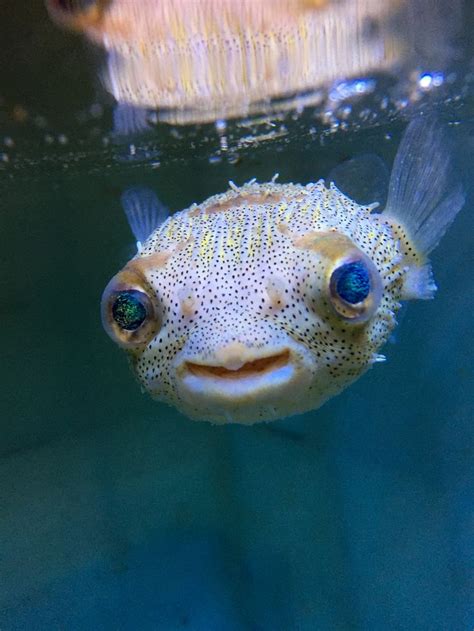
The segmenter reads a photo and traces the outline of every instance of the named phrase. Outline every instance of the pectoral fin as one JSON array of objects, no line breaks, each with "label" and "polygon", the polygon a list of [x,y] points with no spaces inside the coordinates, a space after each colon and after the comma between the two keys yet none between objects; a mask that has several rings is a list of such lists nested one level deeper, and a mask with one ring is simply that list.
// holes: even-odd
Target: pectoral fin
[{"label": "pectoral fin", "polygon": [[124,192],[121,197],[121,202],[129,224],[137,242],[138,250],[141,245],[151,234],[155,230],[166,220],[169,215],[169,211],[159,200],[152,190],[144,187],[132,187]]}]

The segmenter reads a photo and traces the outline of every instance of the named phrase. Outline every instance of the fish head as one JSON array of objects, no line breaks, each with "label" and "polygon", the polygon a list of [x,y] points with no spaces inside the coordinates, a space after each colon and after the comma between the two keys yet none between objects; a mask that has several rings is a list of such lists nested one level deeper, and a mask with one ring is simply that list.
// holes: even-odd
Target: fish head
[{"label": "fish head", "polygon": [[[384,300],[383,270],[348,236],[338,231],[291,231],[285,224],[276,224],[269,215],[256,209],[230,208],[217,215],[203,214],[195,218],[192,236],[186,235],[184,228],[175,227],[176,238],[167,237],[180,218],[172,217],[167,227],[151,236],[141,251],[107,286],[102,299],[102,320],[109,335],[128,352],[134,370],[144,389],[157,399],[173,405],[191,418],[219,423],[268,421],[316,408],[353,381],[373,363],[375,350],[385,341],[393,325],[386,316],[394,300],[388,293]],[[235,226],[245,226],[248,236],[239,237]]]}]

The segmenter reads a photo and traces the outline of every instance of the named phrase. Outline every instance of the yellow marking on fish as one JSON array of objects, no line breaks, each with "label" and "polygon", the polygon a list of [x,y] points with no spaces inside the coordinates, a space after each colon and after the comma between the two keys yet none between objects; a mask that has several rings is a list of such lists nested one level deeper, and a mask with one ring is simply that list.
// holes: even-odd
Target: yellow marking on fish
[{"label": "yellow marking on fish", "polygon": [[260,214],[258,218],[257,223],[255,230],[256,243],[255,244],[256,248],[261,248],[262,238],[263,218],[261,214]]},{"label": "yellow marking on fish", "polygon": [[267,231],[267,247],[270,248],[273,246],[272,227],[270,221],[267,221],[266,225]]},{"label": "yellow marking on fish", "polygon": [[235,254],[237,262],[241,261],[242,239],[243,233],[242,228],[240,225],[236,225],[234,229],[234,236],[235,240],[234,242],[236,246],[235,250]]},{"label": "yellow marking on fish", "polygon": [[223,235],[221,235],[219,236],[218,255],[222,262],[223,261],[225,260],[225,255],[224,244],[223,246],[224,239]]},{"label": "yellow marking on fish", "polygon": [[278,207],[277,220],[280,224],[281,223],[283,222],[283,218],[285,210],[287,209],[287,204],[285,203],[283,203]]},{"label": "yellow marking on fish", "polygon": [[167,228],[165,232],[165,236],[169,239],[172,239],[173,236],[175,231],[175,227],[176,227],[174,222],[170,221],[168,224]]},{"label": "yellow marking on fish", "polygon": [[213,231],[206,228],[201,239],[199,254],[201,257],[207,260],[211,260],[213,253]]},{"label": "yellow marking on fish", "polygon": [[231,248],[236,244],[233,237],[233,229],[231,226],[229,230],[228,230],[226,242],[227,246]]},{"label": "yellow marking on fish", "polygon": [[313,224],[316,224],[320,217],[321,211],[320,213],[320,208],[316,206],[313,211],[312,215],[311,220]]},{"label": "yellow marking on fish", "polygon": [[289,207],[285,215],[285,221],[287,224],[290,220],[293,214],[293,209]]}]

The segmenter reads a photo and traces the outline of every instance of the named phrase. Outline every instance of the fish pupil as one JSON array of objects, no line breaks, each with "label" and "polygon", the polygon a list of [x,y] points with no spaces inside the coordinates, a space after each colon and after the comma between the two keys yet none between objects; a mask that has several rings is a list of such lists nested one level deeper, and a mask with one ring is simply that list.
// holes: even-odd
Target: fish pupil
[{"label": "fish pupil", "polygon": [[341,266],[337,271],[336,291],[340,298],[350,304],[356,304],[365,300],[370,292],[370,277],[367,269],[362,262],[353,262]]},{"label": "fish pupil", "polygon": [[147,311],[140,298],[140,293],[133,290],[122,292],[118,295],[112,307],[112,315],[117,324],[123,329],[132,331],[138,329],[143,323],[147,315]]}]

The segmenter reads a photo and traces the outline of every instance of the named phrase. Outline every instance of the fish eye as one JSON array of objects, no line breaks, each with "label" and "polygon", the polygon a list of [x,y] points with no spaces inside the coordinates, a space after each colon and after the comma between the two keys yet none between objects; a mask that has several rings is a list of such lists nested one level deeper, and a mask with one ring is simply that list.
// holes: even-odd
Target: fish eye
[{"label": "fish eye", "polygon": [[142,325],[147,316],[147,308],[149,301],[148,297],[142,292],[133,289],[119,292],[116,297],[112,305],[112,314],[115,321],[121,328],[127,331],[134,331]]},{"label": "fish eye", "polygon": [[341,299],[350,304],[356,304],[364,301],[370,293],[370,277],[367,269],[363,262],[359,261],[347,263],[339,267],[333,272],[332,281],[335,291]]},{"label": "fish eye", "polygon": [[101,304],[101,311],[103,326],[110,337],[121,346],[128,348],[138,347],[149,342],[160,328],[160,319],[156,305],[156,301],[147,290],[140,279],[129,273],[120,273],[112,279],[104,291]]},{"label": "fish eye", "polygon": [[344,261],[332,271],[329,284],[330,301],[336,312],[346,320],[356,323],[365,322],[374,314],[380,302],[382,291],[380,275],[372,262],[367,257]]}]

